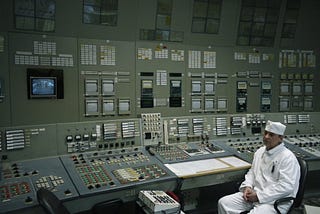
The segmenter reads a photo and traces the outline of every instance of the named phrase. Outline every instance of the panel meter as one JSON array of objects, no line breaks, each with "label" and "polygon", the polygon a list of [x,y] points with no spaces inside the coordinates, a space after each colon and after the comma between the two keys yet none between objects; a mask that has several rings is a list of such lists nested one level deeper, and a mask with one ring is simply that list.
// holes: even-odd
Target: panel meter
[{"label": "panel meter", "polygon": [[246,112],[247,110],[247,82],[245,81],[238,81],[237,84],[237,91],[236,96],[237,94],[236,101],[236,111],[239,112]]},{"label": "panel meter", "polygon": [[269,81],[262,81],[261,84],[261,95],[260,108],[261,112],[270,112],[271,110],[271,87],[272,89],[271,82]]},{"label": "panel meter", "polygon": [[172,107],[181,107],[182,105],[182,95],[181,80],[171,80],[170,83],[170,89],[169,106]]},{"label": "panel meter", "polygon": [[141,108],[152,108],[154,106],[153,97],[153,81],[151,80],[142,80],[141,83],[141,89],[142,87],[141,94]]}]

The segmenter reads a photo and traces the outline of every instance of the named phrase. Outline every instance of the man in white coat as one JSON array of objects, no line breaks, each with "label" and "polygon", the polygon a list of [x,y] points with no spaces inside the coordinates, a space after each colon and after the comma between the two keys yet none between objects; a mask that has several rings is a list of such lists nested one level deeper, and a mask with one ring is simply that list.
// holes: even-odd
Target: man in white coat
[{"label": "man in white coat", "polygon": [[[238,214],[244,211],[249,211],[250,214],[270,214],[277,213],[273,206],[275,200],[281,198],[290,196],[295,197],[299,187],[300,171],[300,166],[295,156],[282,142],[286,126],[278,122],[267,121],[263,138],[264,146],[260,148],[255,152],[251,168],[250,169],[245,176],[245,179],[240,186],[239,192],[222,197],[218,203],[218,214]],[[291,202],[280,206],[279,209],[282,213],[286,213],[290,206]]]}]

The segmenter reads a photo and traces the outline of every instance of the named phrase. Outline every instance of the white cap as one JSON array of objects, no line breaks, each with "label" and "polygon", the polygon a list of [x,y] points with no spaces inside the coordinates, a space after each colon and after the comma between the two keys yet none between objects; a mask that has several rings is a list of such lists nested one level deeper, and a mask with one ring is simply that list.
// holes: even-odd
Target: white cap
[{"label": "white cap", "polygon": [[272,133],[280,135],[284,135],[284,134],[286,127],[286,126],[279,122],[275,122],[268,120],[266,125],[265,130]]}]

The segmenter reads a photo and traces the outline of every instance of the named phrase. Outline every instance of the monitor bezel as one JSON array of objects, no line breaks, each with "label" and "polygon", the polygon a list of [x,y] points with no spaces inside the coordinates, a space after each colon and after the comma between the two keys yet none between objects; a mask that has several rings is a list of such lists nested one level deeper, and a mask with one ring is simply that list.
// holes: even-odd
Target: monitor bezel
[{"label": "monitor bezel", "polygon": [[[61,69],[38,68],[27,68],[27,93],[28,99],[63,99],[64,97],[64,89],[63,74],[63,70]],[[55,79],[55,94],[33,94],[32,81],[34,79]]]}]

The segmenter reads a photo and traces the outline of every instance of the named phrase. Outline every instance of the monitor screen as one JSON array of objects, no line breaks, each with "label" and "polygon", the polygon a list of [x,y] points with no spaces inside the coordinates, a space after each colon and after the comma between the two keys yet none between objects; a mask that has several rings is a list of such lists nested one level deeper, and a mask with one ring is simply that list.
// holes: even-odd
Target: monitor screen
[{"label": "monitor screen", "polygon": [[28,68],[27,71],[27,81],[28,99],[63,99],[64,97],[63,70],[57,69],[32,68]]},{"label": "monitor screen", "polygon": [[56,87],[57,83],[57,81],[55,77],[30,77],[30,84],[31,88],[30,93],[31,91],[30,97],[56,97],[57,93]]}]

